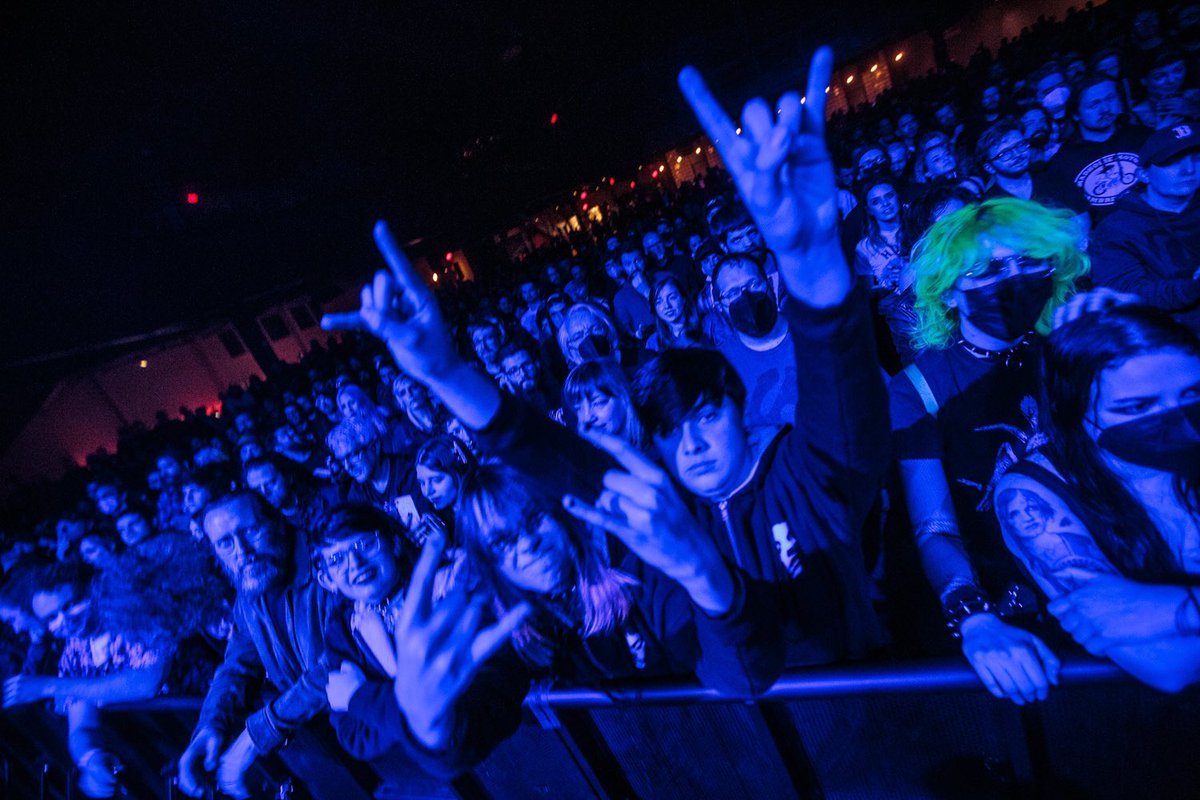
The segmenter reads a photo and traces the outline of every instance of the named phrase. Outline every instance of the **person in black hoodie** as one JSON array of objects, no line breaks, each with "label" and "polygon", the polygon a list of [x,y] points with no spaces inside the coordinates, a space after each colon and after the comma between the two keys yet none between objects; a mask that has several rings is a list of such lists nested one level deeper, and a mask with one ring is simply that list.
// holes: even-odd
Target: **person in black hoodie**
[{"label": "person in black hoodie", "polygon": [[[866,654],[882,641],[869,601],[858,538],[888,459],[887,407],[864,291],[853,291],[851,273],[838,245],[834,174],[824,140],[823,91],[832,71],[832,53],[823,47],[813,59],[807,106],[792,92],[780,99],[778,118],[763,100],[752,100],[745,109],[751,136],[739,137],[696,71],[689,68],[679,75],[681,87],[730,168],[751,213],[777,258],[790,295],[788,314],[796,330],[795,345],[810,388],[795,431],[754,447],[742,425],[736,390],[714,397],[698,391],[679,410],[678,429],[660,429],[659,449],[673,477],[701,499],[695,507],[722,557],[754,578],[789,584],[787,611],[805,611],[787,633],[793,662],[817,663]],[[453,351],[433,295],[414,273],[383,222],[375,230],[377,243],[393,270],[377,273],[359,312],[327,316],[322,325],[368,331],[384,340],[403,369],[427,383],[457,417],[478,432],[483,450],[503,453],[505,461],[574,492],[612,466],[573,435],[515,402]],[[724,438],[712,448],[722,463],[684,463],[696,424],[704,424],[716,404]]]},{"label": "person in black hoodie", "polygon": [[1149,137],[1140,155],[1139,179],[1145,190],[1128,192],[1118,200],[1116,210],[1100,224],[1092,243],[1091,252],[1094,278],[1097,284],[1140,296],[1146,303],[1169,313],[1194,331],[1200,332],[1200,203],[1196,202],[1197,189],[1200,185],[1200,126],[1183,124],[1157,131]]}]

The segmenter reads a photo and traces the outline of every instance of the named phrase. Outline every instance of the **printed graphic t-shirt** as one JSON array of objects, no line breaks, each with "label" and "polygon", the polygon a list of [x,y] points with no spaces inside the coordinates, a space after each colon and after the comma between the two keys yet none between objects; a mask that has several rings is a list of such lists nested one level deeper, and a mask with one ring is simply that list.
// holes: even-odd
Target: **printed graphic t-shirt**
[{"label": "printed graphic t-shirt", "polygon": [[1126,126],[1117,130],[1106,142],[1076,141],[1064,145],[1049,163],[1037,182],[1038,199],[1079,213],[1090,212],[1094,224],[1110,211],[1119,196],[1137,184],[1138,153],[1150,132],[1136,126]]}]

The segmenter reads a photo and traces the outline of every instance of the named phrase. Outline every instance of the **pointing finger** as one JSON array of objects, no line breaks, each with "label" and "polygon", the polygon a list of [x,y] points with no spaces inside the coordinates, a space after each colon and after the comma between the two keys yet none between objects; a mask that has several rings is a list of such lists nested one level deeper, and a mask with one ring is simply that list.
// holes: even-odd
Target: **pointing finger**
[{"label": "pointing finger", "polygon": [[663,486],[667,483],[666,476],[663,470],[647,457],[623,439],[608,433],[597,432],[590,437],[595,444],[603,449],[616,459],[630,474],[655,487]]},{"label": "pointing finger", "polygon": [[394,238],[387,223],[381,220],[374,225],[373,233],[377,248],[388,264],[394,277],[402,291],[413,299],[417,308],[422,307],[431,300],[431,294]]},{"label": "pointing finger", "polygon": [[826,89],[830,86],[833,69],[833,52],[828,46],[822,46],[814,53],[810,65],[806,88],[806,101],[804,105],[803,125],[805,133],[823,136],[825,129],[825,113],[827,101]]},{"label": "pointing finger", "polygon": [[706,133],[723,158],[735,169],[741,166],[741,159],[736,158],[738,141],[733,122],[710,91],[698,70],[691,66],[685,66],[678,75],[678,85]]}]

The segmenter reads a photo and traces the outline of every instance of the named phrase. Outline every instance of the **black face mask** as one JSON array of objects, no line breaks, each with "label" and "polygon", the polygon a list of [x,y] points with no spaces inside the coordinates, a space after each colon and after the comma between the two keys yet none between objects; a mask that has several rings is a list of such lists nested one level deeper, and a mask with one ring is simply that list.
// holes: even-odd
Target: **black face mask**
[{"label": "black face mask", "polygon": [[968,301],[970,312],[967,318],[977,328],[992,337],[1008,342],[1015,341],[1033,329],[1053,294],[1054,286],[1052,272],[1032,275],[1017,275],[999,280],[989,285],[962,290]]},{"label": "black face mask", "polygon": [[1193,474],[1200,465],[1200,401],[1111,426],[1103,430],[1097,440],[1098,446],[1108,451],[1118,458],[1132,464],[1176,474]]},{"label": "black face mask", "polygon": [[778,309],[772,296],[766,291],[745,291],[728,306],[730,321],[735,330],[746,335],[757,338],[767,335],[774,327],[778,318]]},{"label": "black face mask", "polygon": [[608,338],[602,335],[590,334],[577,347],[580,357],[584,360],[591,360],[609,357],[612,353],[611,343]]}]

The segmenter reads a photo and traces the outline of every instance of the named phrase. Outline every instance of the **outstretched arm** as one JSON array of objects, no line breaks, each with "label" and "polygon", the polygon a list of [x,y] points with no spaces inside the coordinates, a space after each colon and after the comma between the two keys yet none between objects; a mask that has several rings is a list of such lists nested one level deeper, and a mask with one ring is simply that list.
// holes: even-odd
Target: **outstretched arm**
[{"label": "outstretched arm", "polygon": [[737,135],[734,124],[693,66],[684,67],[679,76],[680,88],[728,168],[748,210],[758,226],[768,247],[776,254],[787,289],[793,298],[812,307],[838,306],[849,293],[853,281],[838,240],[838,201],[834,170],[825,141],[826,90],[833,72],[833,52],[824,46],[813,54],[804,97],[789,91],[774,106],[762,98],[751,99],[742,110],[743,136]]},{"label": "outstretched arm", "polygon": [[495,416],[500,406],[500,391],[495,382],[461,357],[456,351],[435,297],[409,261],[385,222],[378,221],[373,229],[376,246],[388,265],[388,269],[378,271],[372,282],[364,286],[361,293],[361,307],[355,312],[326,315],[320,323],[325,330],[354,330],[374,335],[386,344],[400,368],[430,388],[454,416],[473,429],[483,429]]}]

